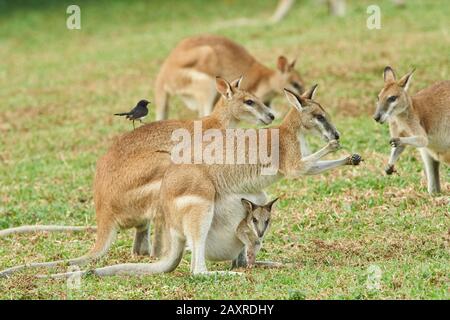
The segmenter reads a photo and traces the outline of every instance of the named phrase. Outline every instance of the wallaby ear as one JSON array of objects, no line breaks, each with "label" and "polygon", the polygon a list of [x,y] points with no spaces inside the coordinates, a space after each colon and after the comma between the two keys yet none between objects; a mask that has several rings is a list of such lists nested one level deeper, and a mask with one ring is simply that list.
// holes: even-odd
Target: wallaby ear
[{"label": "wallaby ear", "polygon": [[240,78],[234,80],[234,81],[231,82],[231,87],[234,88],[240,89],[240,86],[242,82],[243,78],[243,76],[238,77]]},{"label": "wallaby ear", "polygon": [[241,202],[246,210],[248,212],[252,212],[255,208],[256,210],[256,205],[252,202],[251,201],[244,198],[243,199],[242,197]]},{"label": "wallaby ear", "polygon": [[278,57],[277,66],[278,70],[279,70],[283,73],[287,72],[289,67],[289,63],[286,57],[282,56],[280,56]]},{"label": "wallaby ear", "polygon": [[383,73],[384,77],[384,81],[385,83],[392,82],[396,81],[396,77],[394,71],[390,66],[386,66]]},{"label": "wallaby ear", "polygon": [[403,88],[405,92],[408,91],[411,81],[413,75],[415,71],[415,69],[414,69],[408,73],[404,76],[398,81],[398,85]]},{"label": "wallaby ear", "polygon": [[290,102],[290,104],[294,106],[297,110],[301,112],[303,109],[301,98],[291,91],[285,88],[284,87],[284,91],[288,101]]},{"label": "wallaby ear", "polygon": [[216,88],[219,93],[226,99],[231,99],[233,95],[233,91],[231,86],[229,82],[224,79],[220,77],[216,77]]},{"label": "wallaby ear", "polygon": [[293,70],[295,66],[297,59],[296,57],[289,65],[289,71]]},{"label": "wallaby ear", "polygon": [[278,197],[276,198],[265,205],[265,206],[269,212],[270,210],[271,212],[273,204],[279,199]]},{"label": "wallaby ear", "polygon": [[302,98],[308,99],[310,100],[314,99],[316,91],[317,91],[318,84],[315,84],[308,90],[304,93],[302,94]]}]

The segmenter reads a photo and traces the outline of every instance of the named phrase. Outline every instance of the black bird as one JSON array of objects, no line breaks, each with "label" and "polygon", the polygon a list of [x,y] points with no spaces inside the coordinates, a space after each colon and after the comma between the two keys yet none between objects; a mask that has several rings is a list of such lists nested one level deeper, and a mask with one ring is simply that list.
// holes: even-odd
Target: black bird
[{"label": "black bird", "polygon": [[140,121],[142,124],[142,119],[148,114],[148,110],[147,106],[150,102],[146,100],[140,100],[137,104],[131,111],[122,113],[117,113],[113,115],[120,116],[126,116],[126,119],[131,120],[133,121],[133,128],[135,128],[134,121],[136,120]]}]

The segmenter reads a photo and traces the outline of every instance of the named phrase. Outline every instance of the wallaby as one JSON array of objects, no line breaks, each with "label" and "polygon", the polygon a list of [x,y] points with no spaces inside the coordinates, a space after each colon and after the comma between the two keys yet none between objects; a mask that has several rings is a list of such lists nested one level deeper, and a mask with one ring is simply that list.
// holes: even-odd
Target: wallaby
[{"label": "wallaby", "polygon": [[[94,197],[97,225],[97,238],[94,246],[88,254],[77,259],[39,263],[35,263],[13,267],[0,272],[0,276],[11,274],[26,267],[52,267],[63,263],[76,264],[85,264],[104,255],[110,247],[118,228],[136,228],[136,232],[133,247],[133,254],[150,255],[149,227],[158,203],[161,181],[167,168],[172,163],[170,153],[175,143],[171,140],[173,130],[184,128],[192,132],[194,128],[194,120],[183,121],[167,120],[144,125],[117,138],[106,154],[97,163],[94,185]],[[240,89],[242,77],[230,83],[219,77],[216,80],[216,88],[222,96],[212,114],[199,120],[204,130],[212,128],[223,129],[235,126],[239,121],[243,120],[256,124],[269,124],[275,119],[271,110],[252,94]]]},{"label": "wallaby", "polygon": [[424,164],[428,185],[429,194],[441,192],[439,177],[439,166],[441,162],[450,164],[450,81],[442,81],[420,91],[414,95],[410,95],[408,91],[414,70],[410,72],[398,80],[392,68],[388,66],[384,70],[384,86],[378,96],[378,101],[374,119],[381,124],[388,120],[391,138],[390,143],[392,147],[386,173],[390,175],[395,171],[395,163],[408,144],[418,148]]},{"label": "wallaby", "polygon": [[261,248],[263,239],[269,228],[271,223],[272,205],[279,199],[277,198],[264,205],[259,205],[254,203],[247,199],[242,198],[241,201],[246,211],[246,216],[239,224],[236,230],[236,237],[243,243],[245,247],[248,264],[249,267],[253,266],[256,262],[256,256],[260,249]]},{"label": "wallaby", "polygon": [[170,95],[179,95],[188,108],[198,112],[202,117],[210,114],[218,96],[214,86],[214,80],[217,75],[229,81],[243,75],[245,77],[241,85],[242,89],[253,93],[269,105],[273,97],[277,94],[282,94],[283,88],[287,88],[297,93],[302,93],[304,85],[299,73],[294,69],[296,60],[290,62],[283,56],[279,56],[277,64],[277,70],[273,70],[260,63],[242,46],[225,37],[213,35],[204,35],[184,39],[175,47],[164,62],[156,78],[155,87],[156,120],[168,119],[168,102]]},{"label": "wallaby", "polygon": [[[91,273],[101,276],[124,274],[131,275],[169,272],[175,269],[181,261],[186,244],[192,249],[191,270],[192,274],[209,274],[204,260],[223,261],[237,259],[242,251],[243,245],[236,235],[236,228],[247,214],[241,202],[242,197],[256,203],[264,203],[262,189],[284,177],[297,178],[305,175],[316,174],[344,165],[358,165],[362,158],[356,154],[338,160],[320,161],[321,158],[339,148],[339,135],[322,106],[312,99],[317,87],[315,86],[300,97],[289,90],[285,90],[287,98],[294,107],[285,117],[280,126],[268,129],[267,139],[270,151],[272,143],[276,144],[280,160],[279,167],[274,175],[263,175],[262,171],[267,165],[260,162],[256,164],[173,164],[166,171],[161,185],[159,214],[164,221],[164,238],[167,248],[159,261],[148,264],[122,264],[109,266],[93,270],[76,272],[81,275]],[[315,153],[303,157],[301,148],[304,137],[308,132],[318,133],[329,143]],[[235,140],[241,139],[245,132],[236,132]],[[66,277],[75,273],[62,273],[54,277]],[[249,142],[246,146],[245,154],[249,157],[248,149],[252,147]],[[279,137],[279,143],[272,141],[272,137]],[[258,138],[256,147],[264,142]],[[234,143],[233,147],[236,154],[238,144]]]}]

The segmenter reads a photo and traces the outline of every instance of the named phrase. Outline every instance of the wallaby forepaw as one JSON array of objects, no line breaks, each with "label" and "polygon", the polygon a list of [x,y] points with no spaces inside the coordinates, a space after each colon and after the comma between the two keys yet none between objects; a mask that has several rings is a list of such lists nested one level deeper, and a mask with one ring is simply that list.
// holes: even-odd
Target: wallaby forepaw
[{"label": "wallaby forepaw", "polygon": [[395,172],[397,172],[394,165],[388,165],[385,169],[385,171],[387,175],[391,175]]},{"label": "wallaby forepaw", "polygon": [[395,148],[399,147],[401,145],[400,138],[391,138],[389,142],[392,147]]},{"label": "wallaby forepaw", "polygon": [[362,157],[358,154],[353,154],[347,158],[347,163],[348,165],[352,165],[356,166],[360,164],[361,161],[363,161]]}]

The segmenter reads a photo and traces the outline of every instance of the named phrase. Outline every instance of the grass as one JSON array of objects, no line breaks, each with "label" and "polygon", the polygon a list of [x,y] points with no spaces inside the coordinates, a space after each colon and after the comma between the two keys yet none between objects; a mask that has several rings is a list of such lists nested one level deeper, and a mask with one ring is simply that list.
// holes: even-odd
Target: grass
[{"label": "grass", "polygon": [[[0,228],[29,224],[87,225],[95,222],[91,188],[96,159],[104,153],[114,136],[130,129],[129,124],[111,114],[126,109],[143,97],[153,100],[153,81],[160,65],[173,46],[183,37],[206,32],[214,32],[228,36],[243,44],[262,62],[273,67],[278,54],[298,57],[298,69],[308,84],[319,83],[318,99],[330,112],[343,137],[343,152],[359,152],[366,160],[361,167],[339,170],[320,176],[293,181],[284,180],[270,187],[269,194],[282,196],[271,231],[266,240],[261,257],[285,263],[286,267],[279,269],[254,269],[246,271],[244,277],[200,278],[189,275],[189,254],[174,273],[138,278],[115,277],[104,279],[90,277],[83,279],[81,290],[69,289],[63,280],[33,279],[31,271],[0,281],[0,299],[329,299],[450,299],[449,280],[450,270],[449,167],[442,167],[443,196],[432,197],[427,194],[418,152],[410,148],[402,157],[398,166],[399,175],[388,177],[383,174],[389,151],[388,127],[376,125],[370,116],[374,109],[375,97],[382,85],[382,70],[388,63],[404,74],[413,66],[417,68],[411,91],[416,91],[438,80],[449,79],[450,52],[450,7],[447,0],[424,1],[409,0],[405,9],[395,7],[390,0],[377,1],[382,11],[382,29],[369,31],[366,27],[366,8],[372,1],[349,1],[347,17],[340,19],[327,16],[326,8],[313,1],[299,1],[286,20],[275,26],[240,26],[218,29],[220,21],[246,17],[264,21],[271,14],[275,1],[246,0],[186,1],[77,1],[82,13],[82,30],[65,29],[67,1],[34,1],[0,2],[0,163]],[[94,240],[93,234],[39,234],[0,239],[0,269],[26,262],[75,257],[87,252]],[[126,261],[150,261],[131,256],[132,231],[121,232],[109,255],[95,265],[101,266]],[[368,289],[368,274],[373,265],[381,271],[380,289]],[[173,100],[172,118],[194,117],[177,100]],[[210,270],[228,269],[228,263],[209,263]],[[286,104],[282,98],[276,104]]]}]

